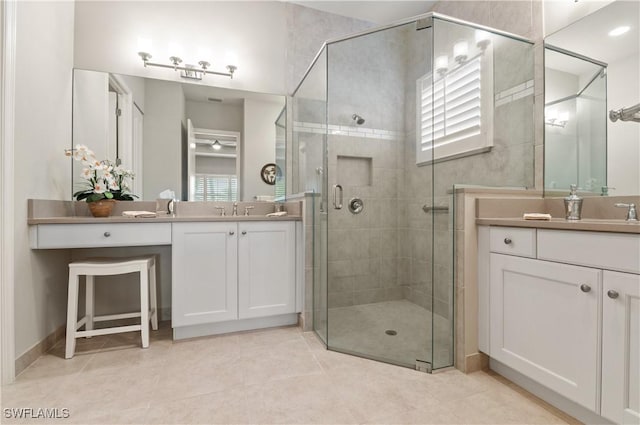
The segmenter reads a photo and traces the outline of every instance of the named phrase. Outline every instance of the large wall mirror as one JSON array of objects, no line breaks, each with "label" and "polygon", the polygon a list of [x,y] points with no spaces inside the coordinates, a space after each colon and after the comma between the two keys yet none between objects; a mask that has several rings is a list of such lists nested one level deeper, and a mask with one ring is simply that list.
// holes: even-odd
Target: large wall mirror
[{"label": "large wall mirror", "polygon": [[[278,163],[284,168],[286,98],[281,96],[101,72],[75,69],[74,74],[73,113],[73,143],[86,145],[95,152],[97,158],[121,162],[124,167],[132,170],[135,175],[131,192],[143,200],[156,200],[162,192],[173,191],[177,199],[197,201],[227,201],[265,199],[284,194],[284,177],[279,175],[275,185],[265,183],[259,174],[266,163]],[[80,182],[81,165],[73,160],[73,183],[74,192]]]},{"label": "large wall mirror", "polygon": [[[640,195],[640,89],[640,31],[640,1],[615,1],[545,38],[545,194],[556,194],[568,191],[570,184],[577,184],[583,194],[604,195]],[[609,118],[611,111],[615,114],[622,109],[626,112],[623,120]]]}]

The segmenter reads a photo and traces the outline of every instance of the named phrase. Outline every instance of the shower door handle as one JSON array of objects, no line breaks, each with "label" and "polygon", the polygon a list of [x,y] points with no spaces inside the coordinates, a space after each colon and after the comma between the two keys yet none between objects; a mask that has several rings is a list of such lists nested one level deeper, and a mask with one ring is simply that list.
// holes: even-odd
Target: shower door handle
[{"label": "shower door handle", "polygon": [[[343,205],[343,189],[341,185],[337,184],[336,184],[334,185],[333,186],[333,205],[335,209],[342,209]],[[339,192],[339,203],[338,200],[338,190]]]}]

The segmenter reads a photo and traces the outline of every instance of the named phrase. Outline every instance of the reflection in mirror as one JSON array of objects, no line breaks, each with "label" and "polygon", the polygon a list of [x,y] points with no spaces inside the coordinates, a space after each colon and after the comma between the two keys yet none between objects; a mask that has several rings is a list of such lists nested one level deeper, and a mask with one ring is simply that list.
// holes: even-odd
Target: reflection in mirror
[{"label": "reflection in mirror", "polygon": [[[601,195],[640,195],[640,122],[609,119],[609,111],[632,107],[640,103],[640,31],[640,1],[615,1],[553,34],[545,38],[545,192],[563,193],[569,191],[569,184],[577,183],[585,194]],[[629,28],[624,32],[619,31],[623,27]]]},{"label": "reflection in mirror", "polygon": [[606,67],[583,58],[547,47],[545,53],[545,149],[546,161],[545,190],[567,189],[571,184],[577,184],[583,191],[600,193],[606,185]]},{"label": "reflection in mirror", "polygon": [[[142,200],[155,200],[164,191],[173,192],[178,200],[240,200],[269,199],[277,195],[273,185],[267,185],[261,180],[260,171],[263,164],[275,162],[277,141],[284,147],[285,130],[279,131],[280,125],[285,126],[285,97],[200,85],[74,69],[73,118],[73,144],[83,144],[95,151],[96,157],[121,161],[123,166],[133,170],[135,177],[132,192]],[[79,182],[80,164],[73,164],[73,185]]]}]

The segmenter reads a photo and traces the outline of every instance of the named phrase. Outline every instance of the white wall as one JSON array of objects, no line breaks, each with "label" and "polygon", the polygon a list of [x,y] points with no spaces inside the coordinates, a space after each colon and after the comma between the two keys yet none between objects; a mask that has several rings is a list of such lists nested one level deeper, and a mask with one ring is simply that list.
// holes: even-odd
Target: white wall
[{"label": "white wall", "polygon": [[27,216],[27,198],[67,200],[71,198],[70,158],[65,157],[63,150],[71,146],[71,123],[74,2],[17,2],[17,25],[15,107],[15,230],[15,317],[16,357],[24,353],[65,322],[66,307],[67,266],[70,256],[68,250],[32,251],[29,247]]},{"label": "white wall", "polygon": [[615,0],[599,0],[577,1],[553,0],[543,0],[543,24],[545,37],[586,16],[614,1]]},{"label": "white wall", "polygon": [[232,104],[228,105],[223,102],[219,103],[206,102],[186,101],[186,115],[192,122],[194,127],[219,130],[242,132],[243,126],[243,106],[240,104]]},{"label": "white wall", "polygon": [[181,148],[182,132],[181,125],[184,120],[185,104],[184,95],[181,86],[172,82],[150,79],[146,79],[145,98],[144,137],[143,149],[145,153],[143,165],[144,174],[143,179],[143,199],[149,200],[156,199],[161,191],[167,189],[173,190],[180,199],[182,183]]},{"label": "white wall", "polygon": [[[608,185],[617,188],[610,193],[614,195],[628,195],[640,193],[640,170],[638,166],[640,162],[640,124],[636,122],[612,122],[607,119],[607,179]],[[636,105],[640,100],[640,82],[638,76],[640,72],[640,55],[637,54],[609,64],[607,71],[607,87],[608,109],[619,109]]]},{"label": "white wall", "polygon": [[229,1],[197,1],[193,2],[175,1],[80,1],[76,5],[75,50],[75,67],[179,81],[179,74],[172,70],[150,67],[144,68],[138,54],[138,37],[151,38],[153,43],[152,56],[157,62],[168,63],[168,44],[174,42],[183,46],[185,63],[194,63],[205,58],[197,58],[197,51],[201,46],[211,50],[211,57],[207,58],[214,70],[223,70],[227,62],[227,51],[236,55],[238,69],[235,79],[210,75],[205,77],[203,84],[271,93],[285,93],[285,45],[287,29],[283,3],[272,1],[233,2]]},{"label": "white wall", "polygon": [[249,99],[245,99],[244,108],[244,130],[242,156],[242,174],[241,183],[243,200],[253,200],[255,195],[268,195],[273,196],[275,192],[275,186],[264,183],[261,178],[260,172],[265,163],[275,163],[275,123],[284,105],[279,103],[265,102]]}]

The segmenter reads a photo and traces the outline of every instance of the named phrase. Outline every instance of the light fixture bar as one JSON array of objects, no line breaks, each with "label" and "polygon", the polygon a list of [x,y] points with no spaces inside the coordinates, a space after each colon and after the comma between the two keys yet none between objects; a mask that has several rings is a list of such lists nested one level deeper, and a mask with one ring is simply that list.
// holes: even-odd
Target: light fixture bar
[{"label": "light fixture bar", "polygon": [[233,65],[226,65],[228,72],[224,72],[212,71],[207,68],[211,65],[205,61],[199,61],[200,69],[190,65],[180,66],[182,62],[181,58],[174,56],[170,58],[172,64],[163,64],[149,61],[152,57],[149,53],[143,52],[137,52],[143,61],[145,67],[150,66],[171,69],[175,71],[184,71],[181,75],[184,78],[188,78],[201,80],[203,74],[208,74],[226,76],[232,79],[237,67]]}]

